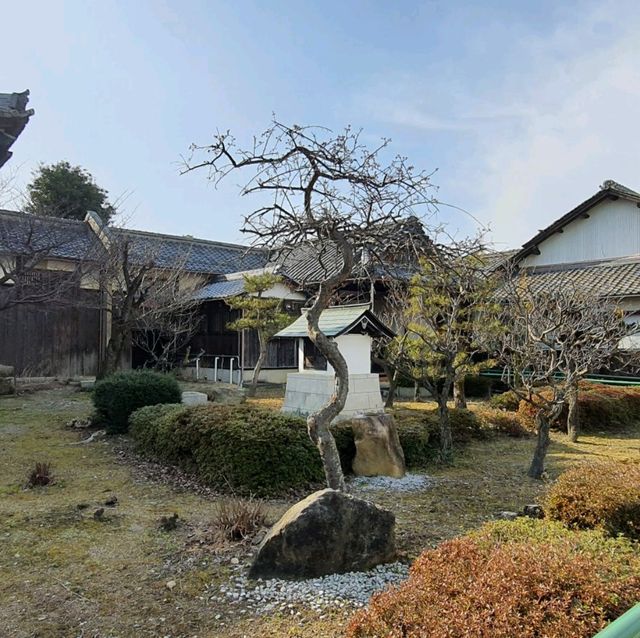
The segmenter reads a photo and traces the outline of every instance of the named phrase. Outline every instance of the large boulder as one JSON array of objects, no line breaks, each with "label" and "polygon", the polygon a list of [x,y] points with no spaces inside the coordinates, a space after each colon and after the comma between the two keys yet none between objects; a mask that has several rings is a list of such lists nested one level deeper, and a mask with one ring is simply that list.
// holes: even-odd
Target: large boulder
[{"label": "large boulder", "polygon": [[388,476],[398,478],[405,476],[405,459],[393,417],[387,414],[357,416],[352,419],[352,427],[356,449],[356,454],[352,464],[353,473],[360,476]]},{"label": "large boulder", "polygon": [[206,387],[206,390],[209,400],[216,403],[226,405],[238,405],[244,403],[246,400],[246,393],[244,389],[232,384],[217,383]]},{"label": "large boulder", "polygon": [[314,493],[290,508],[268,533],[260,546],[249,573],[251,578],[312,578],[334,573],[342,573],[367,570],[379,564],[392,561],[396,554],[394,533],[395,517],[392,513],[373,504],[336,490],[326,489]]}]

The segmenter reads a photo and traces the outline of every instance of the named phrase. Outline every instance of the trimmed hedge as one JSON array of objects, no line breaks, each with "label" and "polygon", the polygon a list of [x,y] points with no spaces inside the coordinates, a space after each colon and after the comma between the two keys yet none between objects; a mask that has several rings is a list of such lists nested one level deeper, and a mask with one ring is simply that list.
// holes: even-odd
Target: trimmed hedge
[{"label": "trimmed hedge", "polygon": [[621,534],[640,541],[640,464],[609,461],[590,464],[584,464],[573,467],[562,474],[548,492],[545,510],[550,518],[560,521],[572,528],[581,529],[598,528],[613,536]]},{"label": "trimmed hedge", "polygon": [[201,406],[157,406],[142,408],[131,416],[131,434],[139,451],[147,456],[175,465],[195,474],[205,483],[219,490],[259,496],[274,496],[291,490],[304,489],[323,480],[324,476],[318,452],[309,439],[304,420],[250,405],[231,406],[214,404]]},{"label": "trimmed hedge", "polygon": [[126,432],[128,428],[128,420],[130,415],[140,407],[157,404],[179,403],[181,399],[181,390],[175,378],[171,376],[147,370],[115,373],[96,383],[92,396],[98,422],[104,423],[106,431],[111,434]]},{"label": "trimmed hedge", "polygon": [[[324,475],[317,450],[309,439],[304,419],[279,413],[252,405],[228,406],[215,404],[205,406],[157,405],[142,407],[130,416],[130,432],[140,453],[152,458],[178,466],[197,475],[201,480],[218,489],[263,496],[282,494],[290,490],[306,489],[323,481]],[[400,441],[404,451],[407,468],[422,468],[437,457],[439,449],[439,428],[437,411],[427,411],[419,415],[396,419]],[[485,436],[480,420],[468,410],[451,410],[451,422],[455,441],[460,443]],[[341,422],[332,427],[344,472],[350,472],[355,453],[355,445],[350,422]]]},{"label": "trimmed hedge", "polygon": [[[579,420],[581,429],[585,431],[597,431],[605,429],[625,428],[637,424],[640,420],[640,387],[615,387],[589,382],[580,382],[578,400]],[[521,401],[518,412],[525,423],[532,424],[535,416],[535,409],[527,402]],[[563,431],[567,431],[567,410],[566,406],[554,425]],[[551,390],[542,390],[543,394],[551,395]]]},{"label": "trimmed hedge", "polygon": [[474,534],[443,543],[438,548],[424,552],[412,566],[409,579],[398,587],[374,596],[367,609],[357,613],[350,621],[346,634],[350,638],[398,637],[415,638],[439,638],[443,636],[476,636],[480,638],[531,638],[542,636],[549,638],[590,638],[607,624],[633,606],[640,596],[640,561],[635,548],[629,542],[605,538],[594,532],[570,532],[559,525],[542,521],[494,523]]}]

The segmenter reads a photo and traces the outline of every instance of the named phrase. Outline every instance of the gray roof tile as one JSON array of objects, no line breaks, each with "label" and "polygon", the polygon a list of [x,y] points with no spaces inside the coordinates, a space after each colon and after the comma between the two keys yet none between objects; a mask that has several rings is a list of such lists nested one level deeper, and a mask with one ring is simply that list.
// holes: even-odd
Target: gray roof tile
[{"label": "gray roof tile", "polygon": [[553,268],[521,269],[534,292],[561,286],[573,286],[590,290],[600,296],[622,297],[640,295],[640,258],[629,258],[597,263],[581,264],[568,264]]}]

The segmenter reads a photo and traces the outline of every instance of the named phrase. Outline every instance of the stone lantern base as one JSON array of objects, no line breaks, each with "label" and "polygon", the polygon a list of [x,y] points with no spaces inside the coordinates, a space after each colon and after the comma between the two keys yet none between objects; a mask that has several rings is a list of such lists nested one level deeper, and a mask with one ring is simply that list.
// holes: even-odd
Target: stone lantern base
[{"label": "stone lantern base", "polygon": [[[287,377],[286,393],[282,412],[306,416],[320,408],[328,402],[335,390],[335,377],[333,373],[320,371],[307,371],[296,373],[290,373]],[[349,390],[345,407],[335,421],[347,420],[358,414],[384,413],[384,408],[380,390],[379,375],[371,373],[349,375]]]}]

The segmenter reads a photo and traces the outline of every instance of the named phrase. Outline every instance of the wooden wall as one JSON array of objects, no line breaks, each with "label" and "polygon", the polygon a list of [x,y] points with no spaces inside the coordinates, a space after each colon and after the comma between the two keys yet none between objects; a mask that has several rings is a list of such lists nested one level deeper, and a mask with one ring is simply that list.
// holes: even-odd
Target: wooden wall
[{"label": "wooden wall", "polygon": [[81,290],[75,292],[73,301],[70,305],[36,304],[26,304],[12,306],[0,312],[0,363],[14,366],[17,376],[53,376],[64,378],[81,375],[96,375],[100,345],[100,327],[99,292]]}]

